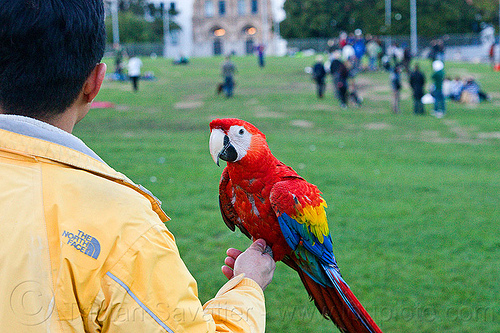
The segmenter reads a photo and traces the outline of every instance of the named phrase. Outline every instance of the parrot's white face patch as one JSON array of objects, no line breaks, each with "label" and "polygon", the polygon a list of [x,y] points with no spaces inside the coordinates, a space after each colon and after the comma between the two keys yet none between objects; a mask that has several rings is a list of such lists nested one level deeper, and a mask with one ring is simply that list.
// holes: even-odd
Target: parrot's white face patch
[{"label": "parrot's white face patch", "polygon": [[252,134],[250,133],[242,126],[232,125],[227,133],[222,130],[217,128],[212,130],[209,143],[210,151],[212,157],[214,162],[218,164],[219,159],[219,155],[224,148],[224,142],[226,134],[229,139],[229,143],[233,146],[236,151],[237,155],[237,159],[232,162],[240,161],[246,155],[251,143],[252,138]]},{"label": "parrot's white face patch", "polygon": [[230,128],[227,134],[229,138],[231,143],[236,151],[238,156],[236,160],[237,161],[241,160],[247,153],[247,151],[250,147],[252,136],[252,134],[247,131],[243,126],[234,125],[230,127]]}]

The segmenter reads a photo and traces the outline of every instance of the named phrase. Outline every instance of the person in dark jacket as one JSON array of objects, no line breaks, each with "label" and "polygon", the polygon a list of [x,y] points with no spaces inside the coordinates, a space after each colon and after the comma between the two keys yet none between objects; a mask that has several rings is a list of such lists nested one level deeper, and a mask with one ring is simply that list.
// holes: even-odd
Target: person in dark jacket
[{"label": "person in dark jacket", "polygon": [[392,71],[390,75],[391,85],[393,93],[392,110],[393,114],[399,114],[400,112],[400,92],[402,87],[401,82],[401,66],[399,65],[395,65],[392,69]]},{"label": "person in dark jacket", "polygon": [[339,67],[338,72],[338,78],[337,87],[338,95],[341,105],[342,109],[347,107],[349,93],[348,95],[348,86],[349,70],[346,65],[342,62]]},{"label": "person in dark jacket", "polygon": [[317,95],[319,98],[323,98],[325,86],[325,79],[326,73],[323,61],[323,58],[320,54],[316,59],[316,61],[312,69],[312,74],[313,78],[316,83],[317,91]]},{"label": "person in dark jacket", "polygon": [[341,60],[341,53],[338,49],[332,53],[332,58],[330,64],[330,69],[329,69],[332,79],[333,86],[335,95],[336,95],[339,100],[340,98],[338,86],[339,78],[339,72],[340,68],[343,64]]},{"label": "person in dark jacket", "polygon": [[420,71],[418,64],[415,64],[414,69],[410,75],[410,85],[412,89],[413,93],[414,105],[414,113],[420,115],[425,114],[424,106],[422,102],[422,98],[424,95],[424,89],[426,81],[425,75]]}]

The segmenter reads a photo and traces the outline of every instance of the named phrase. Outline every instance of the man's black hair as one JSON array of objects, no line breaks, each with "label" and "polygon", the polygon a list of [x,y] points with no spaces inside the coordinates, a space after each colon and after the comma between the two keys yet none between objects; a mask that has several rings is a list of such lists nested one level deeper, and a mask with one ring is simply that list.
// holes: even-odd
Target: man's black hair
[{"label": "man's black hair", "polygon": [[45,119],[64,112],[77,98],[87,78],[103,56],[105,45],[105,32],[103,0],[0,0],[0,107],[3,113],[22,115],[40,119]]}]

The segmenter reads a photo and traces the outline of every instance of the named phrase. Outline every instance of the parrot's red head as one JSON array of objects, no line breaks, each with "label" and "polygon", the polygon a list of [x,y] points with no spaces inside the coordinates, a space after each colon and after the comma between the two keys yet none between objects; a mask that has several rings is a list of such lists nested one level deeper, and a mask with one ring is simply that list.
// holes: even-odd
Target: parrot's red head
[{"label": "parrot's red head", "polygon": [[242,120],[233,118],[227,118],[223,119],[215,119],[210,124],[211,135],[210,138],[210,152],[214,161],[219,166],[219,159],[232,163],[238,162],[243,160],[249,162],[255,162],[264,157],[270,153],[264,134],[252,124]]}]

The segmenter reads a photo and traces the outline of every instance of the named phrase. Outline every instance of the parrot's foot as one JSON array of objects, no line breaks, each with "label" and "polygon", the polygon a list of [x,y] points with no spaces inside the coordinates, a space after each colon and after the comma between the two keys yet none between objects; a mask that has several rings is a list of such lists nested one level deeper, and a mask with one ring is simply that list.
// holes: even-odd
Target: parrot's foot
[{"label": "parrot's foot", "polygon": [[266,246],[266,248],[264,252],[265,253],[269,254],[272,258],[274,258],[273,253],[273,252],[270,246]]}]

